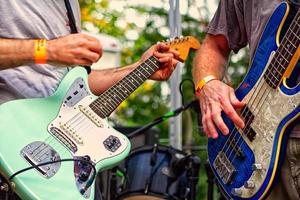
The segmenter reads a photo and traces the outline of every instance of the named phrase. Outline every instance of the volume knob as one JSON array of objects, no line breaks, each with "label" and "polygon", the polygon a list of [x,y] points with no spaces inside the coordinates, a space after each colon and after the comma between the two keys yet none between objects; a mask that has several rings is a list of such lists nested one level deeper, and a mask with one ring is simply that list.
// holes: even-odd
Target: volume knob
[{"label": "volume knob", "polygon": [[261,170],[262,169],[262,165],[259,163],[254,163],[252,166],[252,170]]},{"label": "volume knob", "polygon": [[232,195],[239,197],[243,196],[242,195],[242,190],[238,188],[233,188],[231,191]]}]

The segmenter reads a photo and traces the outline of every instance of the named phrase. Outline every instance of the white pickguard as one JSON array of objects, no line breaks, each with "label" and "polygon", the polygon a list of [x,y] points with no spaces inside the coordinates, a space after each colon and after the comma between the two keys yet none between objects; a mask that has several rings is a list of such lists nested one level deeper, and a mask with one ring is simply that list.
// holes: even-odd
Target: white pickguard
[{"label": "white pickguard", "polygon": [[[253,122],[251,124],[252,129],[257,133],[255,139],[252,143],[246,136],[242,135],[244,139],[248,145],[252,150],[255,156],[255,163],[259,163],[261,166],[261,170],[255,170],[249,180],[248,179],[249,183],[255,183],[254,188],[250,189],[244,186],[236,189],[241,193],[241,198],[249,198],[253,196],[258,191],[266,177],[270,164],[271,156],[272,150],[273,152],[274,138],[275,134],[282,119],[286,117],[290,113],[299,105],[300,99],[300,92],[292,96],[285,95],[279,88],[275,90],[270,88],[266,82],[262,79],[256,83],[258,83],[247,95],[244,99],[245,102],[247,102],[249,108],[255,117]],[[251,100],[252,95],[258,95],[255,101]],[[263,92],[257,93],[258,89],[261,89]]]},{"label": "white pickguard", "polygon": [[[51,122],[48,128],[49,131],[51,127],[56,127],[63,130],[62,125],[69,128],[68,134],[64,134],[75,143],[78,149],[72,156],[84,156],[88,155],[94,163],[96,163],[106,158],[110,158],[119,154],[125,150],[127,146],[127,141],[126,137],[115,130],[109,125],[106,119],[103,119],[96,115],[92,115],[98,122],[98,124],[93,121],[82,112],[82,108],[88,108],[88,106],[93,100],[94,102],[94,97],[90,95],[85,97],[79,101],[76,105],[70,107],[64,103],[62,105],[56,119]],[[108,139],[109,136],[113,136],[118,138],[121,144],[119,148],[115,152],[110,151],[105,147],[103,142]],[[100,122],[101,126],[98,126]]]}]

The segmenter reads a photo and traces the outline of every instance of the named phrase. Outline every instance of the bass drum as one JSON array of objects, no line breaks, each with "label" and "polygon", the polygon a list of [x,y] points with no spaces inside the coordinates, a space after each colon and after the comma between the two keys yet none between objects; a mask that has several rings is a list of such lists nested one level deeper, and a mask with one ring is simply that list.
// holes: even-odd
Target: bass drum
[{"label": "bass drum", "polygon": [[148,146],[135,149],[125,161],[125,167],[124,171],[125,175],[125,180],[121,188],[121,192],[116,199],[121,200],[160,200],[162,199],[179,200],[187,199],[189,193],[187,173],[184,166],[175,166],[175,162],[177,165],[178,161],[184,158],[187,155],[183,152],[170,147],[153,145],[155,146]]}]

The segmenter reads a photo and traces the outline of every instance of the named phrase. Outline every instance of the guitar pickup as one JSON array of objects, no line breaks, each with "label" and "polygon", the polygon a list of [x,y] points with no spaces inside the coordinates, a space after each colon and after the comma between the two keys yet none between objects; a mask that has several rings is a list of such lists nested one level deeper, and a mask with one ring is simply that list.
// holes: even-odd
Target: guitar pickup
[{"label": "guitar pickup", "polygon": [[242,130],[242,131],[247,137],[251,142],[255,139],[256,135],[256,133],[251,127],[251,123],[252,123],[254,119],[254,115],[253,114],[249,108],[250,107],[245,106],[242,110],[242,116],[244,119],[246,125]]}]

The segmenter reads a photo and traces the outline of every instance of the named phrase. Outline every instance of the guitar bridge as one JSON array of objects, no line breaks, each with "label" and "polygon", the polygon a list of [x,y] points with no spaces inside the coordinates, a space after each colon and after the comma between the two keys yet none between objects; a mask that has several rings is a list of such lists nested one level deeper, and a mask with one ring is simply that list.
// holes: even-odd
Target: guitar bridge
[{"label": "guitar bridge", "polygon": [[214,168],[215,168],[217,173],[222,180],[224,184],[226,184],[230,183],[236,171],[236,170],[232,164],[229,160],[224,152],[220,152],[217,156],[213,163]]},{"label": "guitar bridge", "polygon": [[[30,165],[35,166],[39,164],[40,164],[51,161],[60,160],[60,157],[58,153],[49,145],[45,143],[38,141],[29,144],[24,147],[21,151],[21,155]],[[56,162],[56,163],[49,164],[40,166],[39,167],[35,167],[36,170],[41,173],[44,177],[49,178],[50,178],[55,175],[58,170],[60,167],[60,162]]]}]

